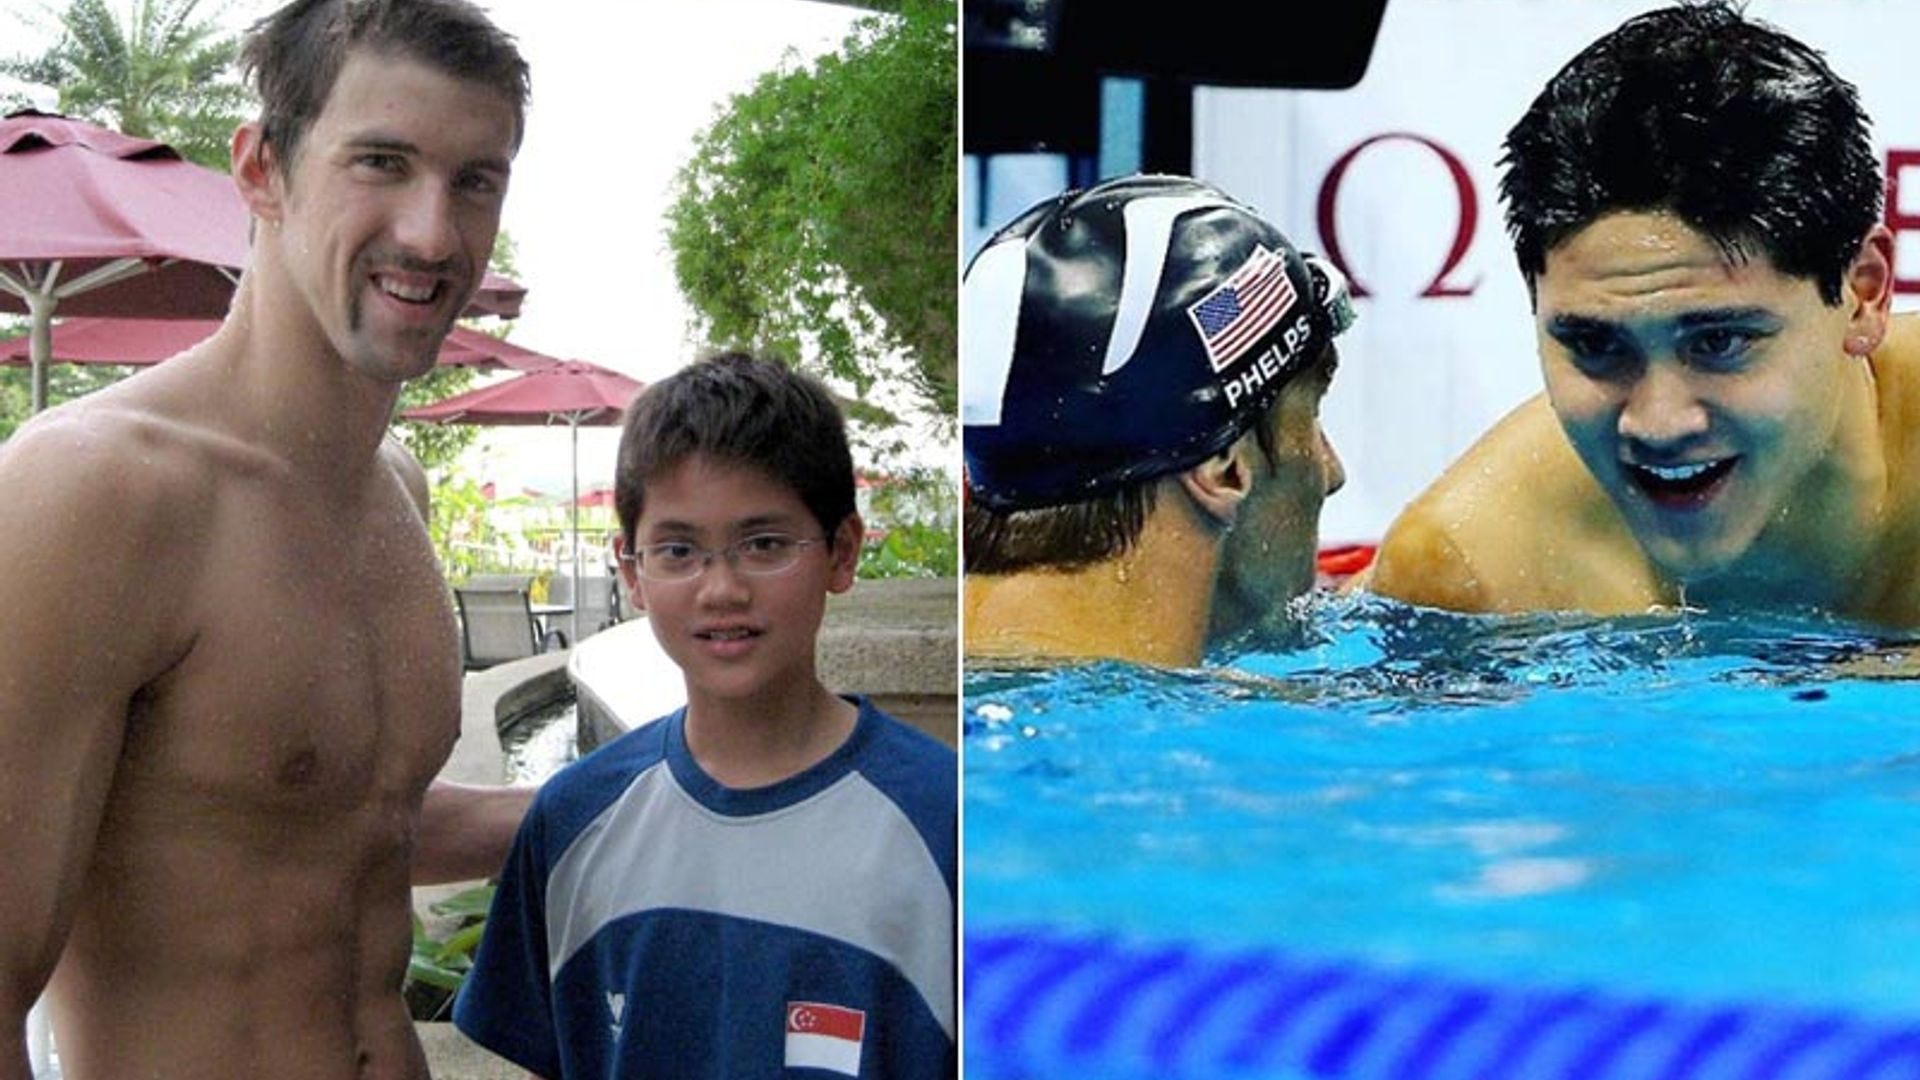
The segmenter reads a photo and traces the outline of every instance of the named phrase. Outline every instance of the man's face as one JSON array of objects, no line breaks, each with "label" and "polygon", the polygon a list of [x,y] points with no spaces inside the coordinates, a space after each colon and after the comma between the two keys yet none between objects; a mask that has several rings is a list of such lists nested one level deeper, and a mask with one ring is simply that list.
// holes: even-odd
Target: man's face
[{"label": "man's face", "polygon": [[635,563],[622,558],[622,573],[638,605],[643,608],[663,649],[683,671],[692,697],[736,701],[805,691],[814,674],[814,644],[829,592],[844,592],[852,585],[861,532],[859,517],[851,515],[833,537],[824,536],[814,516],[791,488],[761,470],[694,455],[647,484],[644,505],[634,530],[636,548],[665,544],[711,550],[774,535],[806,541],[832,541],[805,544],[791,568],[769,575],[755,575],[717,554],[692,578],[670,581],[651,581]]},{"label": "man's face", "polygon": [[400,55],[362,49],[348,56],[320,115],[310,127],[291,162],[280,162],[284,191],[281,248],[289,276],[333,349],[356,371],[388,382],[409,379],[431,368],[442,340],[482,279],[497,231],[514,145],[513,105],[500,93]]},{"label": "man's face", "polygon": [[1212,632],[1215,637],[1229,636],[1267,620],[1288,601],[1314,585],[1319,516],[1325,499],[1345,483],[1345,470],[1319,422],[1319,408],[1330,383],[1334,364],[1328,363],[1298,376],[1283,389],[1274,421],[1275,451],[1271,465],[1252,437],[1243,444],[1255,479],[1226,538],[1216,590]]},{"label": "man's face", "polygon": [[1761,252],[1732,264],[1712,241],[1674,217],[1663,213],[1616,213],[1595,221],[1549,253],[1537,285],[1537,321],[1546,389],[1564,430],[1589,471],[1611,497],[1653,563],[1676,581],[1705,580],[1734,566],[1820,480],[1817,468],[1836,441],[1846,369],[1856,361],[1843,352],[1849,305],[1826,306],[1812,280],[1783,276]]}]

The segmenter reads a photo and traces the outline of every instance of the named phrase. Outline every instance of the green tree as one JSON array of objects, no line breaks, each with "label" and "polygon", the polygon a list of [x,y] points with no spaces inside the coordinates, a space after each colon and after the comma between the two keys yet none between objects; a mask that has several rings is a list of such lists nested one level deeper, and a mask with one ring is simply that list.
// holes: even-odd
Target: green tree
[{"label": "green tree", "polygon": [[791,58],[734,98],[696,142],[694,155],[678,176],[668,231],[679,285],[696,313],[696,330],[716,345],[754,347],[784,354],[850,383],[865,402],[876,385],[898,385],[936,417],[951,417],[955,406],[957,251],[956,117],[957,113],[955,4],[950,0],[903,0],[897,13],[862,17],[838,50],[802,68]]},{"label": "green tree", "polygon": [[234,74],[239,38],[217,22],[223,7],[205,10],[200,0],[137,0],[122,14],[107,0],[70,0],[65,9],[46,8],[47,18],[60,35],[56,43],[40,55],[0,60],[0,74],[57,91],[59,111],[134,135],[169,142],[187,159],[226,172],[232,131],[247,114],[251,96]]}]

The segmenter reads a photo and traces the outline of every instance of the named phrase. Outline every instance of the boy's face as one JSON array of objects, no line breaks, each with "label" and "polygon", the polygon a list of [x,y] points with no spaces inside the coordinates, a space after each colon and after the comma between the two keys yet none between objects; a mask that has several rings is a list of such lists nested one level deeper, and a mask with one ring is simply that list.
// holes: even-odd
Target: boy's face
[{"label": "boy's face", "polygon": [[1615,213],[1595,221],[1549,253],[1537,283],[1539,343],[1547,392],[1564,429],[1591,474],[1609,494],[1654,565],[1676,581],[1705,580],[1730,568],[1820,480],[1820,465],[1837,441],[1845,376],[1857,361],[1843,351],[1852,299],[1829,308],[1811,280],[1782,275],[1762,253],[1732,263],[1712,241],[1670,214]]},{"label": "boy's face", "polygon": [[482,279],[492,249],[508,181],[515,126],[512,102],[486,85],[452,76],[405,56],[360,49],[347,56],[321,112],[301,142],[292,161],[279,163],[272,178],[277,195],[275,228],[288,277],[333,348],[352,368],[385,381],[409,379],[431,368],[442,340]]},{"label": "boy's face", "polygon": [[[621,558],[622,573],[638,607],[644,609],[663,649],[683,670],[691,700],[745,700],[765,695],[803,692],[815,677],[815,642],[828,594],[847,591],[853,583],[862,528],[858,515],[850,515],[832,537],[823,537],[818,522],[793,490],[760,470],[695,455],[647,483],[644,506],[634,530],[640,561]],[[712,552],[755,537],[783,536],[801,541],[831,540],[801,547],[791,568],[763,576],[743,572],[741,564],[717,553],[689,579],[674,581],[650,581],[639,568],[648,546],[669,543]]]}]

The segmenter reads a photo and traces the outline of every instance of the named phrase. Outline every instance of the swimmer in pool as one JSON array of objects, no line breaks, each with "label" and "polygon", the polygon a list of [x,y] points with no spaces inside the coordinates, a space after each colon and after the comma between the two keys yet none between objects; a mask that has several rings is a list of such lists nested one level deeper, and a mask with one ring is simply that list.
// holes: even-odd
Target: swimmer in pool
[{"label": "swimmer in pool", "polygon": [[1811,48],[1718,2],[1663,9],[1631,19],[1581,52],[1553,78],[1508,135],[1501,188],[1508,225],[1533,301],[1546,391],[1502,420],[1400,515],[1385,537],[1369,587],[1407,601],[1464,611],[1578,610],[1609,615],[1673,607],[1812,610],[1889,625],[1920,624],[1920,580],[1910,570],[1920,551],[1920,319],[1891,316],[1893,243],[1881,219],[1883,180],[1856,92]]},{"label": "swimmer in pool", "polygon": [[27,1080],[24,1015],[45,988],[66,1078],[253,1077],[293,1080],[420,1080],[428,1071],[400,990],[410,955],[410,880],[466,880],[498,871],[530,791],[430,785],[459,733],[461,676],[452,611],[421,517],[424,477],[384,435],[403,381],[430,370],[442,339],[482,279],[521,132],[528,73],[511,40],[464,0],[299,0],[256,25],[242,54],[264,112],[233,135],[232,176],[254,220],[251,255],[224,325],[202,345],[138,376],[35,418],[0,450],[0,605],[11,625],[0,670],[0,1079]]},{"label": "swimmer in pool", "polygon": [[1111,658],[1168,666],[1194,665],[1208,644],[1285,613],[1286,601],[1313,585],[1319,510],[1345,478],[1317,415],[1337,362],[1334,339],[1354,317],[1343,278],[1329,263],[1298,251],[1276,227],[1216,188],[1183,177],[1134,176],[1059,196],[1027,211],[996,235],[970,264],[963,287],[963,442],[966,467],[964,645],[970,657]]}]

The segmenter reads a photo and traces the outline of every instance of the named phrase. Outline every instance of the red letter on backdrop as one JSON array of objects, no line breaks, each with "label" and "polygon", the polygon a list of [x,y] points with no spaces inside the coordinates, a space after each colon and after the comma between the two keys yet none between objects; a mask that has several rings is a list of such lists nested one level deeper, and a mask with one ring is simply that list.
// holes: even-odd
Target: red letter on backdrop
[{"label": "red letter on backdrop", "polygon": [[1318,193],[1317,205],[1319,230],[1328,256],[1347,277],[1354,297],[1366,297],[1372,294],[1346,259],[1338,238],[1335,212],[1340,186],[1348,170],[1361,152],[1382,141],[1403,140],[1422,146],[1437,155],[1446,166],[1453,182],[1459,210],[1452,246],[1441,268],[1420,295],[1427,298],[1467,297],[1477,289],[1478,281],[1465,284],[1448,282],[1448,278],[1461,263],[1473,240],[1478,220],[1477,198],[1470,174],[1459,157],[1445,146],[1426,136],[1407,132],[1388,132],[1366,138],[1342,155],[1329,170]]},{"label": "red letter on backdrop", "polygon": [[1896,294],[1920,294],[1920,278],[1902,278],[1898,273],[1899,234],[1908,231],[1920,231],[1920,214],[1902,212],[1899,196],[1902,170],[1908,168],[1920,168],[1920,151],[1890,149],[1887,154],[1887,184],[1885,218],[1888,227],[1894,235],[1894,266],[1893,289]]}]

